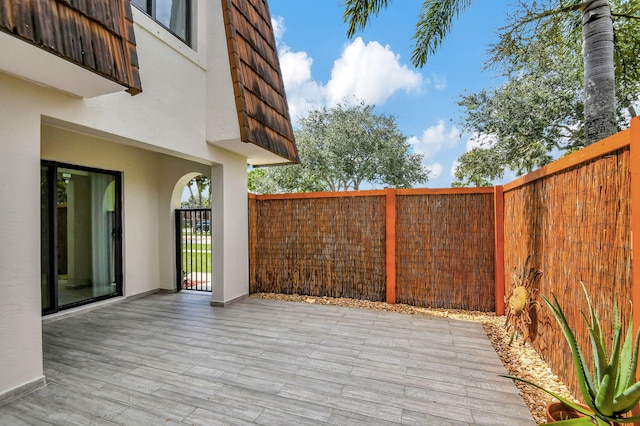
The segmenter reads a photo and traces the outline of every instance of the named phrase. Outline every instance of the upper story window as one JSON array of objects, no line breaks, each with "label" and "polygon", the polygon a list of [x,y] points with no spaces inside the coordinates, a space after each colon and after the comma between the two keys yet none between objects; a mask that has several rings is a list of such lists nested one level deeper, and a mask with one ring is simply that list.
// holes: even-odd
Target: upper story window
[{"label": "upper story window", "polygon": [[187,44],[191,46],[191,0],[131,0],[133,4],[154,19]]}]

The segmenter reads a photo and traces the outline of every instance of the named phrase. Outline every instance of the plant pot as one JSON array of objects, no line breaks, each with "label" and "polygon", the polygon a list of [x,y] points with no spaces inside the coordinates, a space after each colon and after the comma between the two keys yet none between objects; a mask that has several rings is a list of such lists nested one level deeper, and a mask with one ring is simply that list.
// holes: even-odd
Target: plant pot
[{"label": "plant pot", "polygon": [[[554,401],[547,404],[546,409],[546,414],[547,422],[551,423],[552,422],[577,418],[586,417],[585,415],[579,412],[559,401]],[[580,404],[583,407],[588,408],[587,406]]]},{"label": "plant pot", "polygon": [[[587,417],[587,416],[579,412],[559,401],[554,401],[547,404],[546,409],[546,414],[547,422],[550,423],[562,420],[566,420],[578,418]],[[620,423],[611,422],[610,424],[613,426],[620,426]],[[588,410],[588,406],[581,404],[577,404],[584,408]]]}]

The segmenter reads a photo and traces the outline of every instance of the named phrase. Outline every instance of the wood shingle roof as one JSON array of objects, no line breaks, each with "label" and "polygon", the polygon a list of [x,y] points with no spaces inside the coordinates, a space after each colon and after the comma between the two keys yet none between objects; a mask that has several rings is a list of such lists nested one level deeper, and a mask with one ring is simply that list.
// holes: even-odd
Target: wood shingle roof
[{"label": "wood shingle roof", "polygon": [[128,88],[128,92],[133,95],[142,92],[130,0],[0,0],[0,31],[10,34],[100,75]]},{"label": "wood shingle roof", "polygon": [[252,143],[278,155],[293,163],[298,163],[299,159],[290,118],[269,10],[266,0],[223,0],[225,28],[237,110],[242,141]]}]

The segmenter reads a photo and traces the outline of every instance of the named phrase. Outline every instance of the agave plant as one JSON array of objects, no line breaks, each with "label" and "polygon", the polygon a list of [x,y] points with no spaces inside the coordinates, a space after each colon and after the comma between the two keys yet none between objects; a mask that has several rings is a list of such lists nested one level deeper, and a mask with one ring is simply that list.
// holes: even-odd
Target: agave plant
[{"label": "agave plant", "polygon": [[607,353],[606,341],[600,323],[583,282],[580,282],[587,300],[589,311],[589,317],[582,312],[583,317],[588,328],[593,354],[593,369],[589,369],[586,363],[581,349],[556,297],[552,301],[542,295],[542,297],[553,313],[571,349],[581,394],[588,408],[578,405],[567,399],[530,381],[511,376],[506,377],[526,383],[542,390],[556,398],[569,407],[585,415],[586,417],[556,422],[553,424],[590,425],[609,425],[613,423],[632,423],[640,420],[640,416],[625,417],[640,402],[640,381],[636,381],[636,370],[638,359],[639,329],[634,341],[632,321],[630,320],[626,335],[623,340],[617,301],[614,305],[614,335],[610,352]]}]

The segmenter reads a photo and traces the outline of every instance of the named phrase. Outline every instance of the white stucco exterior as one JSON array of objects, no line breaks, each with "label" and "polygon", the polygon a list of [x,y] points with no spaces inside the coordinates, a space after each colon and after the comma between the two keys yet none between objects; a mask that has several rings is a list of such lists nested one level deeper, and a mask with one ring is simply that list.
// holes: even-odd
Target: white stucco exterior
[{"label": "white stucco exterior", "polygon": [[[134,9],[135,28],[143,92],[135,97],[123,91],[89,98],[74,96],[65,91],[36,84],[25,76],[0,73],[0,219],[0,388],[0,401],[43,383],[40,251],[40,169],[41,159],[120,172],[122,177],[123,233],[123,298],[161,290],[172,291],[175,287],[175,260],[174,209],[179,208],[182,190],[189,179],[201,173],[211,177],[213,189],[213,253],[214,263],[212,305],[224,304],[248,294],[248,243],[246,169],[250,160],[246,143],[240,142],[220,2],[197,0],[195,4],[194,48],[188,47],[143,13]],[[254,155],[274,156],[251,145]]]}]

